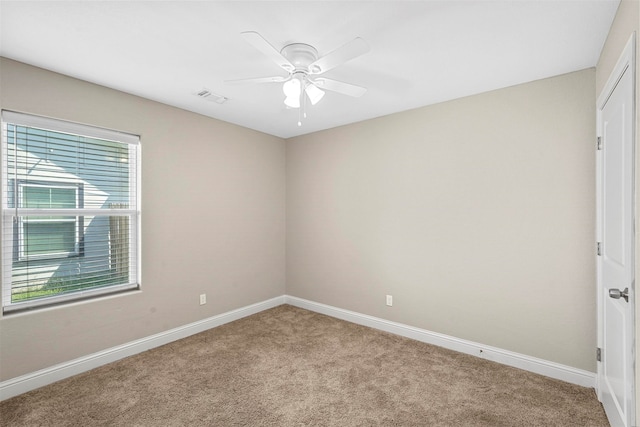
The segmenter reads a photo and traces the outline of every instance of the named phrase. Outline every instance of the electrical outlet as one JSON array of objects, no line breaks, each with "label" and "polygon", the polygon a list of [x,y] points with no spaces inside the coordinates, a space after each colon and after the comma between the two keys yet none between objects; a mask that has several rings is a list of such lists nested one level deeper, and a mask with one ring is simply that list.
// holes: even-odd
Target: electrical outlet
[{"label": "electrical outlet", "polygon": [[206,304],[206,294],[201,294],[200,297],[200,305],[202,305]]},{"label": "electrical outlet", "polygon": [[392,306],[393,304],[393,299],[392,295],[386,295],[386,305],[388,306]]}]

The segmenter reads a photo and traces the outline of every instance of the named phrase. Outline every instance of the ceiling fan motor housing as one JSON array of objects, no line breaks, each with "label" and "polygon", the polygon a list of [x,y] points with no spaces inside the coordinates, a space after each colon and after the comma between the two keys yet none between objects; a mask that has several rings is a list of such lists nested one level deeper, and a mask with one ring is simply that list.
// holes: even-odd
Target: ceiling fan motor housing
[{"label": "ceiling fan motor housing", "polygon": [[295,68],[295,72],[302,72],[306,74],[310,72],[318,73],[321,70],[310,70],[308,67],[318,59],[318,52],[313,46],[302,43],[294,43],[286,46],[280,52],[283,56],[293,64]]}]

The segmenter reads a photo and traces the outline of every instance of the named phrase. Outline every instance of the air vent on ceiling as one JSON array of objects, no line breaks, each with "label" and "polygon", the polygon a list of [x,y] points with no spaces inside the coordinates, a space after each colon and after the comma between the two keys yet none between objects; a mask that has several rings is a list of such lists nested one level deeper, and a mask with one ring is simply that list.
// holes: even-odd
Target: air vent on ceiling
[{"label": "air vent on ceiling", "polygon": [[203,88],[203,89],[195,93],[195,95],[208,101],[218,103],[216,104],[221,104],[225,103],[228,99],[228,98],[221,95],[216,94],[210,91],[209,89]]}]

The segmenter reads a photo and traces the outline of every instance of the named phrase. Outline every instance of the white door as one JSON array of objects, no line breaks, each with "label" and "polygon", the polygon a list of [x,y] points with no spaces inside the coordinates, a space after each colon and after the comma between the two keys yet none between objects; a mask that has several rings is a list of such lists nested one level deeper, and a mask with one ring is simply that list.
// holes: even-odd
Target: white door
[{"label": "white door", "polygon": [[633,359],[634,329],[633,321],[634,305],[634,117],[635,83],[633,38],[629,43],[598,103],[598,127],[602,145],[598,153],[599,193],[598,212],[600,252],[598,259],[599,344],[602,350],[601,361],[598,365],[598,393],[612,426],[635,426],[634,375]]}]

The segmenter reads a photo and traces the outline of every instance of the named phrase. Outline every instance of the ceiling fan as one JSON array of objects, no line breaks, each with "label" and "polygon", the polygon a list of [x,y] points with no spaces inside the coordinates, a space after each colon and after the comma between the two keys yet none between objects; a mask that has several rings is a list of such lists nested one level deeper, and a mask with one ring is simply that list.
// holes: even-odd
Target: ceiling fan
[{"label": "ceiling fan", "polygon": [[306,116],[305,107],[307,98],[313,106],[323,98],[325,89],[331,91],[354,97],[360,97],[368,90],[364,87],[323,77],[316,77],[328,71],[369,51],[369,45],[361,38],[357,37],[339,48],[321,57],[313,46],[302,43],[295,43],[286,45],[279,51],[258,33],[251,31],[241,33],[245,40],[287,72],[288,76],[277,76],[230,80],[224,82],[230,84],[259,83],[283,83],[283,91],[285,95],[284,104],[291,108],[299,108],[300,114],[297,126],[301,126],[301,116]]}]

